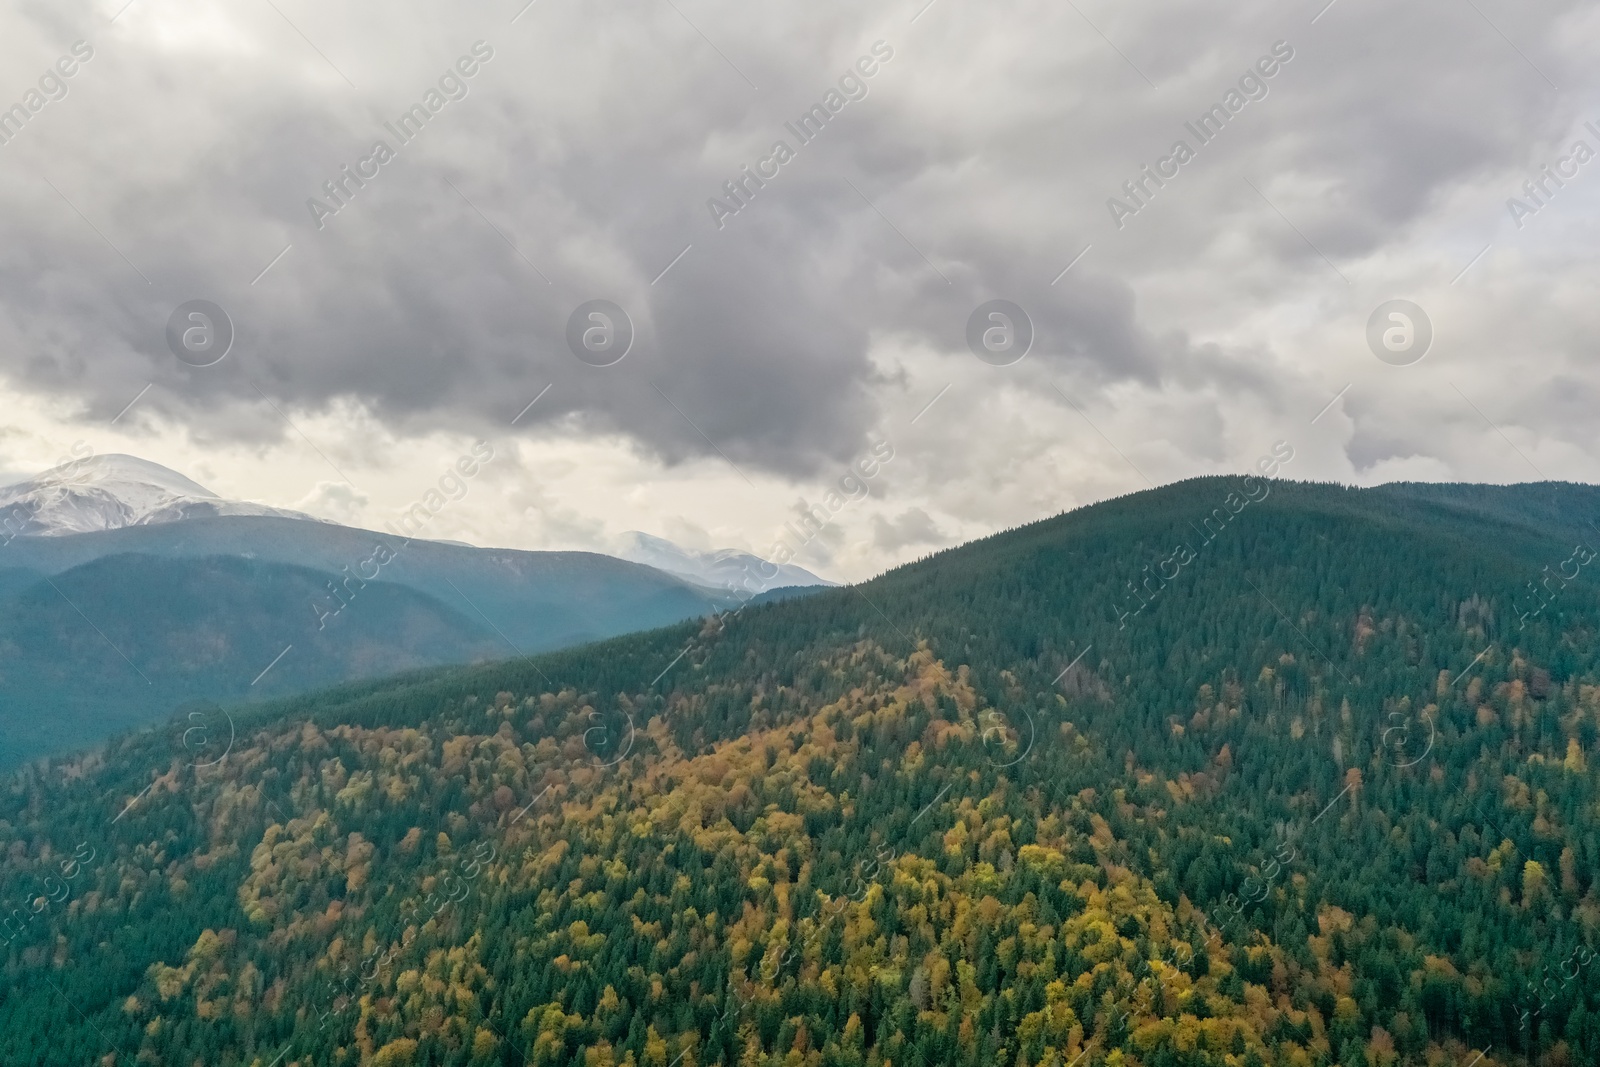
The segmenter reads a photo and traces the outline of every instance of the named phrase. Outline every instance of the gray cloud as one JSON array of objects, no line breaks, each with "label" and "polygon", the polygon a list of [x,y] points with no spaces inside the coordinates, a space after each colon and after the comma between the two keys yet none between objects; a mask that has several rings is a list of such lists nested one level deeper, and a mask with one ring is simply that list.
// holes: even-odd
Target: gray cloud
[{"label": "gray cloud", "polygon": [[948,539],[948,535],[940,531],[932,517],[920,507],[912,507],[890,520],[875,515],[872,522],[874,544],[881,549],[892,553],[908,546],[927,545],[943,545]]},{"label": "gray cloud", "polygon": [[[870,16],[841,3],[756,10],[714,2],[671,5],[541,3],[510,24],[520,2],[460,17],[406,1],[371,16],[283,4],[338,72],[273,12],[139,1],[113,25],[87,5],[32,5],[7,15],[6,70],[40,71],[74,38],[94,40],[97,58],[0,156],[0,199],[10,220],[0,262],[0,370],[22,389],[80,401],[88,418],[110,418],[148,381],[158,384],[136,417],[171,417],[203,436],[259,440],[288,431],[260,401],[309,410],[346,398],[368,406],[397,432],[505,426],[547,384],[551,389],[518,427],[622,435],[668,462],[719,454],[753,470],[804,475],[857,454],[903,378],[874,363],[874,345],[887,337],[958,355],[967,314],[997,295],[1028,308],[1039,340],[1011,380],[1043,394],[1058,380],[1086,398],[1133,386],[1281,406],[1325,383],[1293,353],[1207,335],[1306,285],[1346,288],[1322,257],[1362,284],[1360,261],[1404,241],[1453,195],[1535,158],[1571,126],[1588,72],[1564,37],[1596,33],[1575,2],[1529,12],[1502,3],[1481,5],[1527,60],[1469,7],[1434,1],[1401,9],[1345,0],[1311,24],[1318,6],[1178,4],[1148,10],[1087,3],[1083,9],[1153,81],[1154,90],[1069,8],[1030,1]],[[1258,100],[1121,231],[1104,204],[1279,38],[1297,53]],[[723,230],[715,228],[704,201],[757,158],[879,38],[896,56]],[[173,306],[200,296],[227,307],[239,331],[234,353],[213,369],[185,368],[166,351],[163,329]],[[625,307],[639,332],[632,353],[609,369],[583,365],[565,349],[565,319],[579,303],[602,296]],[[408,146],[384,129],[480,38],[496,55]],[[381,137],[398,154],[319,232],[305,202]],[[1351,454],[1358,468],[1411,446],[1392,430],[1369,429]],[[875,534],[907,545],[910,510]],[[1499,201],[1484,200],[1484,241],[1501,218]],[[1218,437],[1184,443],[1198,455],[1221,456]],[[1065,279],[1051,280],[1087,244],[1095,246]]]}]

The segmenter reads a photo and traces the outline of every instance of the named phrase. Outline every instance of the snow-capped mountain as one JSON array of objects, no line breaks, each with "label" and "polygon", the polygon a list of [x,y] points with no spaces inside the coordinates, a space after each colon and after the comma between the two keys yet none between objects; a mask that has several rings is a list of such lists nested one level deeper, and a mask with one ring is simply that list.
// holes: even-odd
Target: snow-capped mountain
[{"label": "snow-capped mountain", "polygon": [[685,549],[665,539],[635,531],[623,535],[617,554],[620,558],[653,567],[699,585],[724,590],[730,587],[762,591],[788,587],[831,586],[836,584],[793,564],[775,565],[751,554],[729,549],[701,552]]},{"label": "snow-capped mountain", "polygon": [[110,454],[69,461],[29,480],[0,488],[0,528],[5,536],[58,536],[216,516],[264,516],[310,519],[301,513],[246,502],[227,500],[165,466],[127,455]]}]

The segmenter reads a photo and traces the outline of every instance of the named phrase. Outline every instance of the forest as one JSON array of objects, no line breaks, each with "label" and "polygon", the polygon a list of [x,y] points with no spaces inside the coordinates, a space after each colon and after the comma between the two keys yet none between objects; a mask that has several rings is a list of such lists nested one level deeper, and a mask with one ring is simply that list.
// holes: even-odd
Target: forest
[{"label": "forest", "polygon": [[166,723],[69,756],[36,761],[0,782],[0,1062],[48,1065],[259,1067],[571,1064],[589,1067],[1102,1067],[1495,1067],[1600,1063],[1600,860],[1600,604],[1591,581],[1600,493],[1574,484],[1349,487],[1263,480],[1224,528],[1199,526],[1241,488],[1239,478],[1201,478],[1087,507],[927,557],[864,583],[527,659],[414,673],[245,709],[195,703]]}]

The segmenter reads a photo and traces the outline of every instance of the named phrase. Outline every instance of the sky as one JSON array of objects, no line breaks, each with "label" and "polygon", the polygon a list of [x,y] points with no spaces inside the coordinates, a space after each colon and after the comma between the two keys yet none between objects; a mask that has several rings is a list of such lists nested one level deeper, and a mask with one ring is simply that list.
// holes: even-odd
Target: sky
[{"label": "sky", "polygon": [[1600,209],[1600,7],[1558,0],[1110,3],[646,0],[316,4],[305,0],[24,0],[0,15],[0,241],[0,483],[34,476],[77,449],[135,455],[170,466],[221,494],[378,529],[482,440],[494,455],[430,534],[486,546],[608,550],[635,529],[696,549],[735,548],[767,555],[800,509],[823,508],[829,522],[795,560],[834,580],[858,580],[941,548],[1097,501],[1199,475],[1241,473],[1287,445],[1281,476],[1339,482],[1595,480]]}]

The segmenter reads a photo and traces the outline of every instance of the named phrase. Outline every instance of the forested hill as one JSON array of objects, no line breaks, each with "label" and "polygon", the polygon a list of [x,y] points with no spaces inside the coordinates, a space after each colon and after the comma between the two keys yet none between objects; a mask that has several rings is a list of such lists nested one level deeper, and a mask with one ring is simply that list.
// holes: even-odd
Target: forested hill
[{"label": "forested hill", "polygon": [[5,955],[0,1063],[83,1065],[581,1064],[591,1067],[994,1065],[1000,1067],[1600,1063],[1600,832],[1600,667],[1596,489],[1578,485],[1343,487],[1209,477],[1111,501],[944,552],[861,585],[531,659],[358,685],[243,713],[200,708],[171,726],[12,777],[0,800]]}]

